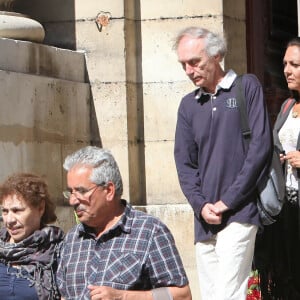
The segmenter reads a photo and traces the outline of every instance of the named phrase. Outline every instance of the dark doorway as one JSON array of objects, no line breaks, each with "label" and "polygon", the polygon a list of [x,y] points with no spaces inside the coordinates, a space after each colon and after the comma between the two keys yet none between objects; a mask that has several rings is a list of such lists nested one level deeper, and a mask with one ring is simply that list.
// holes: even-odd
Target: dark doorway
[{"label": "dark doorway", "polygon": [[247,38],[247,64],[248,72],[256,74],[262,83],[272,123],[273,123],[282,103],[289,95],[285,79],[283,73],[283,68],[282,61],[287,41],[292,38],[298,35],[297,4],[297,0],[289,0],[285,1],[279,0],[246,0],[246,16]]}]

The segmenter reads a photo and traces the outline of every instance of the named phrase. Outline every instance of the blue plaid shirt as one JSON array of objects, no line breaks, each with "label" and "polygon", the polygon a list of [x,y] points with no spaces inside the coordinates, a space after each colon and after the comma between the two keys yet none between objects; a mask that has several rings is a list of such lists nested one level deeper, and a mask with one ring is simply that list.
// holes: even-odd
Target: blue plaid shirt
[{"label": "blue plaid shirt", "polygon": [[110,287],[123,290],[149,290],[155,288],[167,286],[183,286],[189,283],[172,235],[168,229],[159,219],[132,208],[126,201],[122,200],[126,206],[123,216],[117,224],[97,239],[91,229],[81,224],[76,225],[66,236],[61,250],[60,261],[57,273],[57,282],[62,296],[69,300],[90,299],[87,287],[90,284]]}]

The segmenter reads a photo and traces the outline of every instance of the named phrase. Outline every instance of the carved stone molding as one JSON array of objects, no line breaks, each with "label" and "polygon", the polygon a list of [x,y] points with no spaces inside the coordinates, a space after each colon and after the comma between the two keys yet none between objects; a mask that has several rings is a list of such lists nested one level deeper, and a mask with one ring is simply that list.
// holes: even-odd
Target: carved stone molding
[{"label": "carved stone molding", "polygon": [[14,4],[15,0],[0,0],[0,38],[9,38],[19,40],[23,40],[35,42],[43,42],[45,36],[45,32],[43,26],[38,22],[23,14],[18,13],[14,12]]}]

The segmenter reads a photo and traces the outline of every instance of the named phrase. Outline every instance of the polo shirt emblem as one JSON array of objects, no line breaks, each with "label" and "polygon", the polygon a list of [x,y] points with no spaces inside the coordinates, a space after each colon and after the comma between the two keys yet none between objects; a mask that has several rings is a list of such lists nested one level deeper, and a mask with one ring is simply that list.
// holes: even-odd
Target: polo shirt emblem
[{"label": "polo shirt emblem", "polygon": [[237,103],[236,98],[230,98],[226,100],[226,107],[231,109],[239,107],[237,105]]}]

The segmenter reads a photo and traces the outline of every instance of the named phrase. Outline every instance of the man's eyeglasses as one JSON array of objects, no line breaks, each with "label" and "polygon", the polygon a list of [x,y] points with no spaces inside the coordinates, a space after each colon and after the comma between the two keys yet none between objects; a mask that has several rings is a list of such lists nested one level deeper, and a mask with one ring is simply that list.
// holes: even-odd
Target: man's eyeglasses
[{"label": "man's eyeglasses", "polygon": [[[88,189],[82,188],[77,188],[77,189],[72,191],[70,190],[66,190],[62,192],[63,195],[66,200],[70,199],[71,195],[73,195],[78,199],[84,199],[86,197],[87,193],[91,191],[95,190],[101,185],[96,185]],[[90,194],[89,198],[91,196]]]}]

